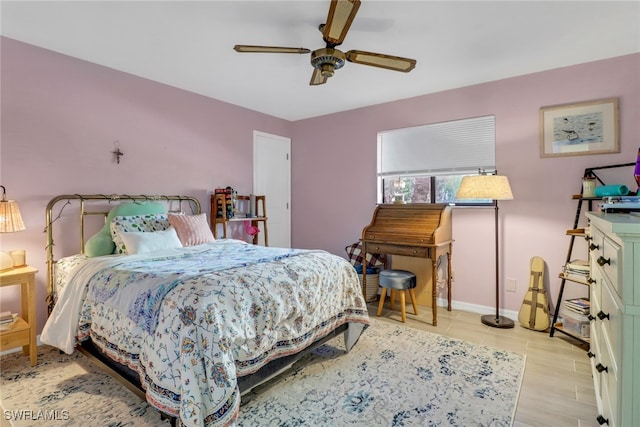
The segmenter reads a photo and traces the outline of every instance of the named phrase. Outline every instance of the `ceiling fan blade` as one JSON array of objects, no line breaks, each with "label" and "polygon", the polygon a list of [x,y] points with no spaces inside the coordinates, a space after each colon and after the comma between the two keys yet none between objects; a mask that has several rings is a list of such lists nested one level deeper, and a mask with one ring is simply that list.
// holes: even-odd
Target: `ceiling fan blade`
[{"label": "ceiling fan blade", "polygon": [[357,50],[352,50],[347,52],[346,53],[346,59],[351,62],[393,70],[403,72],[408,72],[415,68],[416,60],[407,58]]},{"label": "ceiling fan blade", "polygon": [[310,81],[310,85],[319,85],[323,84],[327,82],[327,77],[323,76],[320,69],[314,69],[311,80]]},{"label": "ceiling fan blade", "polygon": [[361,0],[332,0],[331,3],[327,19],[323,29],[323,40],[332,47],[339,45],[343,42],[361,3]]},{"label": "ceiling fan blade", "polygon": [[235,51],[243,53],[284,53],[305,54],[310,53],[310,49],[302,48],[287,47],[267,46],[241,45],[235,45],[234,48]]}]

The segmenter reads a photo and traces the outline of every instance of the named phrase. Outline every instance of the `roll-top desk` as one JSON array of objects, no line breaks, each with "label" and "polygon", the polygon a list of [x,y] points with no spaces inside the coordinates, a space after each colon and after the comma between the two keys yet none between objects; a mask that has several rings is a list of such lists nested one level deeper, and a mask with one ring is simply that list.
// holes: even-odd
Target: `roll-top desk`
[{"label": "roll-top desk", "polygon": [[[374,211],[371,223],[362,230],[362,245],[363,257],[368,253],[375,253],[416,257],[430,259],[432,264],[432,299],[433,325],[437,326],[437,306],[436,302],[437,292],[437,266],[438,258],[442,255],[447,255],[447,310],[451,311],[451,266],[452,236],[451,206],[443,204],[434,204],[423,203],[419,204],[379,204]],[[366,300],[366,269],[363,269],[363,291]]]}]

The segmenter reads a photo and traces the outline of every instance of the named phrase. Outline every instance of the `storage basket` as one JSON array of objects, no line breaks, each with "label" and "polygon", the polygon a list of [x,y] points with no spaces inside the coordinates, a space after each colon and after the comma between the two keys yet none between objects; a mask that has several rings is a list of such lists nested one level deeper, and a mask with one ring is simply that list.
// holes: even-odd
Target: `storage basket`
[{"label": "storage basket", "polygon": [[[567,308],[563,304],[559,313],[562,320],[563,329],[567,330],[572,333],[576,334],[584,338],[590,338],[590,323],[589,319],[586,315],[582,315],[574,312]],[[367,277],[367,283],[368,281],[368,275]]]},{"label": "storage basket", "polygon": [[[377,297],[379,285],[379,274],[371,274],[367,273],[366,294],[366,302],[376,301]],[[358,274],[360,285],[362,288],[363,279],[363,274]]]}]

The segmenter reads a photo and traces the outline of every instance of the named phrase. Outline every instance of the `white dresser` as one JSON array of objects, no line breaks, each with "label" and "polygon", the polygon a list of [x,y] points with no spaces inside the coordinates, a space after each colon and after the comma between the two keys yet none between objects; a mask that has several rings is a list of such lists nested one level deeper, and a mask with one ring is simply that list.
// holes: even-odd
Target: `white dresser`
[{"label": "white dresser", "polygon": [[590,222],[590,254],[591,276],[590,296],[591,302],[591,343],[590,354],[598,411],[597,422],[603,425],[625,427],[640,427],[640,216],[633,214],[607,214],[590,212],[586,214]]}]

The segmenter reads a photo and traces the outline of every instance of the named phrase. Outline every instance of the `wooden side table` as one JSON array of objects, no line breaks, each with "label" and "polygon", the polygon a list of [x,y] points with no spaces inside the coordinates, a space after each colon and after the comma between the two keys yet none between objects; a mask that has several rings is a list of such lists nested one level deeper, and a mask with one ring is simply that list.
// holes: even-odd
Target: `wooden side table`
[{"label": "wooden side table", "polygon": [[31,366],[35,366],[37,362],[36,329],[35,286],[35,275],[38,271],[37,269],[29,266],[24,266],[0,273],[0,287],[19,285],[21,286],[21,309],[20,316],[9,329],[0,331],[0,351],[4,351],[10,349],[22,346],[24,355],[30,355]]}]

